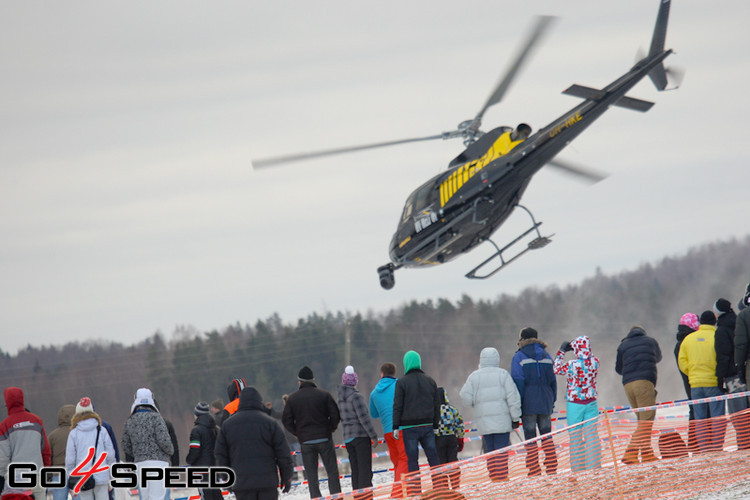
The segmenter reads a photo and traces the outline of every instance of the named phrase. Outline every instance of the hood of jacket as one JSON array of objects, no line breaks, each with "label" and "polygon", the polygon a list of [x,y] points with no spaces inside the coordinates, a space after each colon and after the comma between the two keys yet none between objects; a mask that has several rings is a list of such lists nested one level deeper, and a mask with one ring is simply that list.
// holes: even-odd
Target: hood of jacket
[{"label": "hood of jacket", "polygon": [[345,401],[352,397],[355,393],[359,392],[355,387],[346,385],[339,385],[338,388],[338,394],[339,398]]},{"label": "hood of jacket", "polygon": [[591,357],[590,341],[589,337],[584,335],[578,337],[571,342],[571,346],[573,347],[573,350],[577,357],[585,359]]},{"label": "hood of jacket", "polygon": [[447,397],[447,392],[443,387],[439,387],[438,389],[438,393],[441,405],[444,404],[450,404],[448,396]]},{"label": "hood of jacket", "polygon": [[20,388],[16,387],[7,387],[4,391],[5,402],[8,413],[13,413],[23,411],[25,410],[24,405],[24,396],[23,392]]},{"label": "hood of jacket", "polygon": [[93,412],[85,412],[83,413],[77,413],[72,417],[71,424],[73,428],[79,428],[85,430],[89,430],[90,428],[94,428],[98,425],[101,425],[101,418],[97,413]]},{"label": "hood of jacket", "polygon": [[201,414],[197,416],[195,421],[195,425],[198,425],[212,429],[216,426],[216,422],[211,414]]},{"label": "hood of jacket", "polygon": [[523,352],[523,354],[532,359],[539,360],[544,359],[545,354],[545,350],[548,345],[544,342],[537,339],[531,338],[522,340],[518,342],[519,350]]},{"label": "hood of jacket", "polygon": [[487,347],[482,349],[480,356],[479,368],[492,367],[500,367],[500,358],[499,353],[496,348],[491,347]]},{"label": "hood of jacket", "polygon": [[227,394],[230,402],[236,399],[240,396],[242,390],[247,387],[246,383],[244,378],[238,378],[232,380],[227,387]]},{"label": "hood of jacket", "polygon": [[421,358],[417,352],[412,350],[405,353],[403,360],[404,368],[404,372],[407,373],[414,369],[421,369],[422,365]]},{"label": "hood of jacket", "polygon": [[646,336],[647,334],[644,329],[638,326],[633,326],[623,341],[629,338],[632,338],[642,336]]},{"label": "hood of jacket", "polygon": [[737,316],[735,312],[731,310],[720,315],[717,319],[717,327],[728,327],[733,330],[736,324]]},{"label": "hood of jacket", "polygon": [[373,391],[379,394],[386,391],[394,385],[397,381],[397,379],[392,377],[382,377],[377,384]]},{"label": "hood of jacket", "polygon": [[70,427],[72,418],[75,413],[75,405],[70,404],[66,404],[61,407],[58,411],[58,427]]},{"label": "hood of jacket", "polygon": [[682,342],[686,336],[695,331],[695,330],[689,326],[680,324],[679,326],[678,324],[678,330],[676,335],[676,339],[678,342]]},{"label": "hood of jacket", "polygon": [[245,387],[240,393],[238,411],[243,410],[263,410],[264,408],[262,397],[257,389],[253,387]]}]

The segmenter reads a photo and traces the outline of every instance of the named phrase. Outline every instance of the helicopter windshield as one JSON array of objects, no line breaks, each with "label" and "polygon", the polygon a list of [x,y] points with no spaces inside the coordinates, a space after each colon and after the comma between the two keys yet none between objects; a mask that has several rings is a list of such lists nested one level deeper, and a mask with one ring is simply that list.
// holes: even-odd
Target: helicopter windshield
[{"label": "helicopter windshield", "polygon": [[414,214],[418,213],[429,206],[433,189],[433,182],[429,182],[419,188],[410,195],[405,205],[402,217],[402,222],[404,223]]}]

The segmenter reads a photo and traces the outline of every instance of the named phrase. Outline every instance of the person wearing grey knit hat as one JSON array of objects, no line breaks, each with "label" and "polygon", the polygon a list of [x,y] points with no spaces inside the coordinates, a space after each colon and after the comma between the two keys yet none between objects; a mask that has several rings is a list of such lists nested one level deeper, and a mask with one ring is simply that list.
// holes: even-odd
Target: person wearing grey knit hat
[{"label": "person wearing grey knit hat", "polygon": [[194,408],[194,415],[197,416],[204,414],[209,414],[210,412],[210,407],[208,403],[204,401],[199,401]]},{"label": "person wearing grey knit hat", "polygon": [[[186,457],[186,463],[190,466],[212,466],[216,465],[215,457],[214,455],[217,431],[216,423],[210,412],[210,405],[204,401],[200,401],[195,405],[194,410],[195,419],[193,428],[191,429],[189,439],[189,451]],[[201,500],[222,500],[221,490],[217,489],[200,488]]]}]

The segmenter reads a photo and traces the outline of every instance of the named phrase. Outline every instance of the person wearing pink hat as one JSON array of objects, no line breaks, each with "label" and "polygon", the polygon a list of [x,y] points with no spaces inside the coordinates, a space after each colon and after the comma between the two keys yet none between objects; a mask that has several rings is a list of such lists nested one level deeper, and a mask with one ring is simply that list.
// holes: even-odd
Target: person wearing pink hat
[{"label": "person wearing pink hat", "polygon": [[[691,390],[689,380],[687,375],[679,369],[679,353],[680,347],[684,339],[699,328],[700,324],[698,316],[695,313],[689,312],[681,316],[678,327],[676,337],[676,344],[674,350],[675,360],[678,366],[678,370],[681,376],[687,397],[687,399],[691,399]],[[695,427],[694,422],[695,418],[693,409],[693,405],[688,405],[689,411],[688,444],[688,451],[697,451],[697,442],[695,436]]]}]

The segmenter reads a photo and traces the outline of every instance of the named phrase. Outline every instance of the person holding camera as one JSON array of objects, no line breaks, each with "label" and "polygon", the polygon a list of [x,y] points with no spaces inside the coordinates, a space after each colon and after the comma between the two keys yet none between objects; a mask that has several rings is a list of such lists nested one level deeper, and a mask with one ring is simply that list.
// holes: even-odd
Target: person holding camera
[{"label": "person holding camera", "polygon": [[[598,408],[596,382],[599,366],[599,360],[592,354],[589,336],[579,336],[571,342],[567,341],[563,342],[555,358],[553,365],[554,372],[558,375],[565,376],[567,380],[566,400],[567,420],[570,438],[570,453],[571,471],[580,471],[600,467],[601,463],[601,448],[597,430],[597,421],[581,424],[598,416]],[[577,358],[565,362],[565,354],[572,351]]]}]

